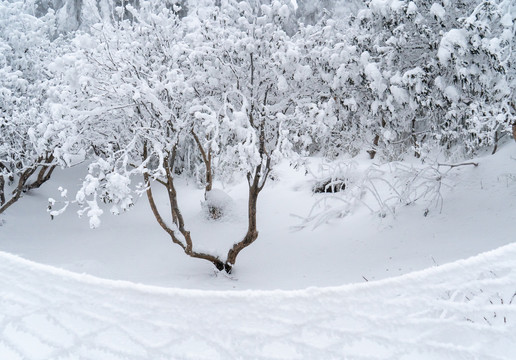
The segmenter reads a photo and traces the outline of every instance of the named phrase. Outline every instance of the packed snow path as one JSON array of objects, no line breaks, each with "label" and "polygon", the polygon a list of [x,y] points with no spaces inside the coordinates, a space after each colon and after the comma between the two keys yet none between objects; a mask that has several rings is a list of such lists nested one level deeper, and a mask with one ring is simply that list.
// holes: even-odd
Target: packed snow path
[{"label": "packed snow path", "polygon": [[81,275],[34,263],[6,253],[0,253],[0,359],[154,359],[448,359],[516,359],[516,243],[474,258],[388,280],[331,288],[318,288],[296,291],[259,291],[223,292],[170,289],[100,279],[87,275]]}]

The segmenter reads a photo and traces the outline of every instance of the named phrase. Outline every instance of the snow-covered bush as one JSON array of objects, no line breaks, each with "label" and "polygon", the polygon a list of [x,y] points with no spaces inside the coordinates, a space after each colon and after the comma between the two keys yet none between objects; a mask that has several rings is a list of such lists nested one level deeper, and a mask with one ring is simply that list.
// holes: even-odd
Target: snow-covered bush
[{"label": "snow-covered bush", "polygon": [[218,189],[213,189],[205,193],[205,200],[202,204],[203,209],[205,212],[207,218],[216,220],[227,216],[231,214],[233,206],[233,200],[227,193],[222,190]]},{"label": "snow-covered bush", "polygon": [[[317,148],[333,156],[348,152],[353,154],[366,146],[372,158],[378,153],[386,160],[398,160],[410,151],[417,157],[426,156],[436,147],[444,148],[448,155],[471,156],[476,150],[488,146],[495,146],[502,137],[507,134],[515,116],[514,101],[514,53],[515,15],[509,1],[482,1],[478,3],[458,0],[445,2],[409,1],[388,0],[384,1],[368,1],[365,8],[358,12],[349,25],[324,19],[311,28],[301,29],[306,46],[312,50],[314,67],[319,69],[322,88],[326,89],[324,105],[311,105],[310,116],[316,119],[321,140],[312,138]],[[311,33],[317,37],[312,41]]]},{"label": "snow-covered bush", "polygon": [[516,31],[516,12],[510,1],[481,1],[469,16],[459,21],[459,26],[445,33],[441,40],[437,54],[441,71],[436,79],[436,86],[442,91],[447,110],[442,125],[443,139],[449,146],[458,144],[464,152],[471,153],[479,148],[488,146],[496,148],[500,139],[510,133],[510,128],[516,116],[514,88],[511,90],[510,78],[516,63],[512,54],[515,49],[514,38]]},{"label": "snow-covered bush", "polygon": [[444,164],[436,162],[430,164],[410,165],[399,162],[393,162],[380,165],[372,165],[359,167],[356,162],[337,160],[332,162],[325,163],[315,172],[316,183],[330,179],[329,186],[333,183],[340,184],[341,179],[345,179],[345,187],[338,191],[319,191],[327,194],[317,195],[315,203],[307,216],[301,218],[301,222],[296,228],[314,227],[348,215],[355,211],[361,206],[368,208],[372,213],[382,217],[389,215],[395,216],[397,211],[402,207],[417,204],[423,207],[423,216],[427,216],[429,212],[435,209],[441,210],[443,205],[443,189],[450,188],[452,184],[450,177],[452,170],[459,166],[475,166],[479,164],[471,162],[456,164]]}]

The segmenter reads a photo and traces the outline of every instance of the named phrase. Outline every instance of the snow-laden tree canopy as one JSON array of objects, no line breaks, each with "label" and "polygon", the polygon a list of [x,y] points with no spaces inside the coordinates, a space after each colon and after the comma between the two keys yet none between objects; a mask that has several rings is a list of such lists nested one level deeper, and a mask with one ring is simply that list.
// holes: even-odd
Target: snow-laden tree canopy
[{"label": "snow-laden tree canopy", "polygon": [[[91,164],[75,200],[94,228],[99,225],[105,202],[115,215],[131,208],[136,197],[146,194],[158,223],[188,255],[209,260],[218,268],[231,269],[239,252],[257,239],[256,212],[258,197],[276,163],[285,158],[294,164],[304,156],[320,155],[330,158],[368,153],[371,159],[390,161],[411,155],[424,160],[436,153],[455,158],[468,157],[485,148],[495,151],[500,141],[507,139],[516,118],[514,41],[516,33],[516,8],[511,0],[441,1],[371,0],[353,8],[350,16],[344,16],[339,4],[319,3],[328,9],[315,14],[307,2],[286,0],[155,1],[51,1],[1,2],[0,100],[3,140],[0,146],[0,203],[10,204],[5,195],[6,182],[15,185],[14,200],[49,177],[57,163],[67,167],[86,157]],[[174,182],[179,176],[192,177],[205,189],[205,200],[211,199],[215,181],[229,182],[235,179],[246,179],[249,187],[248,232],[230,249],[226,258],[197,251],[182,216]],[[170,207],[168,216],[163,215],[154,202],[153,185],[166,187]]]},{"label": "snow-laden tree canopy", "polygon": [[[298,121],[296,110],[300,102],[310,101],[310,92],[304,83],[312,72],[309,64],[302,64],[303,47],[288,35],[284,28],[291,15],[290,2],[262,5],[258,10],[244,3],[226,4],[221,7],[207,7],[194,16],[181,18],[165,6],[158,8],[148,1],[138,9],[126,6],[133,18],[113,24],[107,23],[92,26],[91,33],[77,36],[75,40],[76,52],[58,60],[53,66],[66,84],[60,94],[60,101],[68,107],[67,119],[78,119],[80,126],[70,137],[80,136],[83,146],[93,159],[83,185],[76,198],[93,227],[98,226],[102,212],[99,201],[112,203],[111,212],[118,213],[131,207],[134,196],[146,192],[158,222],[189,255],[209,259],[218,267],[222,260],[230,270],[239,251],[256,239],[256,201],[275,162],[293,153],[289,134]],[[205,176],[206,192],[211,190],[213,173],[223,180],[236,173],[247,177],[249,188],[249,229],[242,242],[237,240],[226,261],[192,251],[192,242],[181,215],[173,181],[177,174],[191,175],[200,169]],[[171,223],[166,221],[154,205],[151,186],[153,182],[166,186],[170,196]],[[143,175],[143,183],[132,185],[133,179]]]},{"label": "snow-laden tree canopy", "polygon": [[[67,140],[63,130],[71,124],[61,123],[54,118],[52,109],[46,100],[52,98],[53,77],[49,68],[50,61],[64,52],[66,41],[61,38],[56,38],[55,19],[52,9],[43,17],[37,18],[29,14],[23,2],[9,2],[1,1],[0,6],[0,157],[0,214],[21,197],[22,193],[39,186],[48,179],[57,164],[71,164],[71,146],[65,146]],[[58,146],[68,150],[59,154],[55,151]]]}]

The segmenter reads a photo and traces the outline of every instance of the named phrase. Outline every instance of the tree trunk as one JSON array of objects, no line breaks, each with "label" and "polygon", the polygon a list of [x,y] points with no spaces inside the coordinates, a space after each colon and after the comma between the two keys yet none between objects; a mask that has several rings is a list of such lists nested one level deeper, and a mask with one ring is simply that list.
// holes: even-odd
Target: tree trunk
[{"label": "tree trunk", "polygon": [[491,154],[494,155],[496,152],[498,147],[499,139],[499,128],[497,127],[496,131],[495,129],[494,140],[494,145],[493,150]]},{"label": "tree trunk", "polygon": [[17,201],[18,201],[22,194],[24,189],[24,187],[28,179],[33,175],[37,168],[38,167],[33,167],[35,168],[30,168],[26,170],[21,174],[19,179],[18,180],[18,184],[14,191],[13,190],[12,194],[13,195],[6,203],[5,200],[2,206],[0,206],[0,214],[1,214]]},{"label": "tree trunk", "polygon": [[0,206],[2,206],[5,202],[5,195],[4,191],[5,187],[5,181],[4,176],[0,174]]},{"label": "tree trunk", "polygon": [[[373,141],[373,147],[371,150],[367,151],[370,157],[370,159],[374,159],[376,155],[378,146],[379,144],[380,136],[381,135],[377,133],[374,138]],[[381,127],[385,129],[386,123],[383,117],[382,118],[381,123]]]},{"label": "tree trunk", "polygon": [[421,156],[420,152],[418,150],[419,146],[418,145],[416,133],[415,129],[416,125],[416,120],[417,119],[413,118],[411,126],[412,138],[413,143],[414,147],[414,155],[416,158],[420,158]]},{"label": "tree trunk", "polygon": [[246,234],[240,242],[234,244],[232,248],[229,250],[224,268],[227,273],[231,273],[233,267],[236,261],[238,254],[245,248],[252,244],[258,238],[257,223],[256,217],[257,215],[257,200],[259,194],[265,185],[266,181],[271,170],[271,159],[268,157],[265,163],[265,168],[262,176],[262,164],[257,166],[251,181],[251,174],[248,174],[249,195],[248,204],[248,229]]},{"label": "tree trunk", "polygon": [[377,151],[376,150],[379,143],[380,136],[377,134],[376,134],[373,140],[373,147],[372,149],[368,151],[368,153],[370,157],[370,159],[374,159],[376,155]]},{"label": "tree trunk", "polygon": [[[52,154],[47,154],[45,158],[41,157],[37,160],[37,164],[21,173],[16,187],[12,193],[12,197],[6,201],[5,192],[5,180],[3,176],[0,176],[0,214],[20,199],[22,195],[22,193],[39,187],[44,183],[49,180],[57,165],[52,165],[54,158]],[[37,172],[40,167],[37,177],[33,182],[29,183],[30,178]]]},{"label": "tree trunk", "polygon": [[24,187],[24,191],[28,191],[33,189],[38,188],[44,183],[49,180],[52,174],[56,167],[56,165],[43,165],[38,174],[37,179],[33,182],[29,184]]},{"label": "tree trunk", "polygon": [[212,168],[212,163],[211,150],[208,150],[208,151],[207,155],[206,152],[203,146],[194,130],[192,128],[191,132],[197,145],[202,157],[203,161],[205,165],[206,176],[205,185],[205,196],[206,198],[206,193],[212,190],[213,183]]},{"label": "tree trunk", "polygon": [[233,267],[236,261],[238,254],[245,248],[250,245],[256,240],[258,236],[256,215],[257,213],[257,202],[259,191],[259,189],[254,182],[249,188],[248,211],[248,228],[247,232],[242,241],[235,243],[231,249],[229,250],[224,268],[227,273],[231,273]]},{"label": "tree trunk", "polygon": [[[172,222],[176,225],[174,229],[166,224],[155,203],[152,191],[149,174],[146,172],[143,174],[145,183],[147,188],[146,193],[151,209],[159,225],[168,233],[171,238],[173,243],[179,245],[188,256],[195,258],[203,259],[211,262],[220,271],[224,269],[224,263],[217,257],[209,254],[197,252],[193,250],[193,243],[191,237],[190,232],[185,229],[183,217],[178,205],[177,199],[177,195],[173,181],[172,170],[175,154],[173,153],[170,158],[168,155],[164,160],[164,167],[166,171],[167,181],[162,183],[167,189]],[[143,160],[147,159],[147,147],[145,143],[143,154]],[[184,239],[184,243],[180,238],[181,234]]]},{"label": "tree trunk", "polygon": [[516,121],[514,124],[513,122],[512,128],[512,132],[514,140],[516,140]]}]

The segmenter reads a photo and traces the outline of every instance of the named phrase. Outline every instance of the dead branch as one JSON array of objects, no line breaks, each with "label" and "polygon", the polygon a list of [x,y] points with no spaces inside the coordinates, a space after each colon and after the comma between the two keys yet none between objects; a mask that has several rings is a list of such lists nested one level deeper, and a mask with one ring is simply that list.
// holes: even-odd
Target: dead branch
[{"label": "dead branch", "polygon": [[438,163],[438,167],[443,166],[447,166],[451,168],[453,168],[461,166],[465,166],[472,165],[476,167],[480,164],[479,163],[473,162],[464,162],[466,163],[452,164],[448,164]]}]

